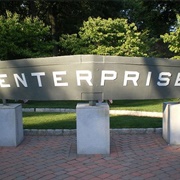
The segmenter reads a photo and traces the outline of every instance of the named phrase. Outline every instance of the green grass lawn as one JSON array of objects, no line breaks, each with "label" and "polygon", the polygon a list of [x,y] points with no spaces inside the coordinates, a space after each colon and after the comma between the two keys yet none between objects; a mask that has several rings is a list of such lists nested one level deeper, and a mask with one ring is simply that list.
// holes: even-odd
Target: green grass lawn
[{"label": "green grass lawn", "polygon": [[[23,120],[24,128],[27,129],[76,129],[76,114],[74,113],[41,113],[35,112],[37,113],[27,112],[29,113],[25,112],[23,114]],[[157,128],[162,127],[162,118],[143,117],[129,116],[111,116],[110,119],[110,128]]]},{"label": "green grass lawn", "polygon": [[[76,114],[74,113],[37,113],[31,112],[27,113],[23,113],[23,120],[24,128],[27,129],[75,129],[76,127]],[[113,104],[110,104],[110,109],[119,110],[130,110],[143,111],[162,112],[163,101],[164,102],[176,102],[180,100],[176,99],[164,99],[162,100],[123,100],[113,101]],[[110,128],[157,128],[162,127],[162,118],[143,117],[129,116],[111,116],[110,119]],[[75,109],[78,102],[79,103],[89,103],[86,101],[87,102],[81,101],[29,101],[28,103],[24,104],[23,103],[23,108],[66,108]],[[14,101],[10,101],[8,102],[13,102],[14,104]]]},{"label": "green grass lawn", "polygon": [[24,112],[23,115],[23,121],[24,129],[75,129],[76,127],[76,114],[74,113],[40,113],[28,112]]},{"label": "green grass lawn", "polygon": [[[162,112],[162,108],[163,102],[167,102],[172,101],[170,102],[180,101],[177,99],[162,99],[158,100],[117,100],[112,102],[114,103],[110,104],[110,109],[119,110],[128,110],[143,111]],[[23,108],[68,108],[75,109],[78,102],[79,103],[89,103],[86,101],[29,101],[28,103],[24,104],[23,103]]]}]

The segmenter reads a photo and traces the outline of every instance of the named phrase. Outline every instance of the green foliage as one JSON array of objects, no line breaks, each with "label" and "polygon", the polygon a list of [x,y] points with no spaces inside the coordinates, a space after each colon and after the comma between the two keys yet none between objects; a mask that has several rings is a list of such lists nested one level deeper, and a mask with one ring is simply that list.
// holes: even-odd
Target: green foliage
[{"label": "green foliage", "polygon": [[173,59],[180,59],[180,27],[179,23],[180,19],[180,16],[177,16],[177,25],[175,29],[175,31],[168,33],[163,34],[165,35],[161,35],[162,40],[163,38],[164,43],[168,43],[169,44],[168,47],[171,52],[174,52],[175,56],[174,55]]},{"label": "green foliage", "polygon": [[[160,35],[167,33],[169,33],[169,29],[176,21],[176,14],[180,14],[180,5],[179,1],[175,0],[166,0],[162,1],[158,0],[154,0],[150,1],[146,0],[103,0],[97,1],[83,0],[79,1],[75,0],[68,1],[63,0],[55,1],[42,0],[28,1],[16,1],[9,0],[5,1],[0,1],[0,15],[7,17],[6,12],[7,10],[20,15],[21,19],[31,16],[32,18],[37,17],[45,23],[45,24],[50,26],[51,37],[54,41],[58,42],[62,34],[73,34],[78,32],[79,28],[89,17],[100,17],[105,19],[110,18],[121,18],[128,19],[128,23],[135,23],[139,31],[140,30],[148,30],[148,36],[146,36],[146,42],[149,43],[149,41],[153,36],[157,41],[151,45],[151,48],[146,51],[149,56],[160,57],[172,57],[172,53],[168,51],[167,44],[162,42],[162,39],[160,39]],[[55,44],[53,51],[53,55],[62,55],[67,54],[63,48],[59,48],[58,44]],[[100,51],[105,51],[107,47],[100,47]],[[69,53],[72,52],[72,48],[69,48]],[[112,51],[110,47],[108,51]],[[85,44],[83,42],[78,42],[79,43]]]},{"label": "green foliage", "polygon": [[99,17],[97,18],[91,18],[84,22],[78,34],[66,35],[62,35],[60,41],[63,48],[68,49],[70,53],[77,54],[95,54],[108,55],[131,56],[148,56],[147,52],[148,50],[148,45],[145,45],[145,42],[143,41],[147,35],[147,32],[142,33],[137,31],[137,28],[134,23],[129,24],[126,19],[122,19],[118,18],[113,20],[112,18],[107,19],[103,19]]},{"label": "green foliage", "polygon": [[12,14],[11,12],[7,12],[7,17],[4,16],[0,16],[0,59],[2,60],[13,59],[24,58],[35,57],[46,56],[51,55],[52,47],[53,49],[53,44],[51,40],[50,39],[49,27],[44,25],[44,23],[37,18],[34,18],[26,17],[23,21],[17,13]]}]

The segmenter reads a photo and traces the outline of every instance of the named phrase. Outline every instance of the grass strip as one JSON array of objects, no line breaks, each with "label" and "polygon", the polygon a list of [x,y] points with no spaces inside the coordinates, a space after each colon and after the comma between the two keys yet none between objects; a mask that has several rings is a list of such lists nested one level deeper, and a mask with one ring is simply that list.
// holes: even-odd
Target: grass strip
[{"label": "grass strip", "polygon": [[44,112],[42,113],[28,112],[24,112],[23,115],[23,123],[24,129],[75,129],[76,127],[76,114],[74,113],[48,113]]},{"label": "grass strip", "polygon": [[162,118],[148,117],[129,116],[111,116],[110,119],[110,128],[114,129],[117,128],[161,128],[162,126]]},{"label": "grass strip", "polygon": [[[110,105],[110,109],[119,110],[130,110],[141,111],[158,112],[162,112],[163,102],[175,102],[180,101],[177,99],[162,99],[158,100],[116,100],[111,104]],[[66,108],[75,109],[77,104],[80,103],[88,103],[88,101],[29,101],[28,103],[24,104],[23,103],[23,108]]]},{"label": "grass strip", "polygon": [[[40,113],[24,112],[23,115],[23,121],[24,129],[76,129],[76,114],[74,113],[44,113],[46,112]],[[143,117],[129,116],[111,116],[110,119],[110,128],[114,129],[117,128],[157,128],[162,127],[162,118]]]}]

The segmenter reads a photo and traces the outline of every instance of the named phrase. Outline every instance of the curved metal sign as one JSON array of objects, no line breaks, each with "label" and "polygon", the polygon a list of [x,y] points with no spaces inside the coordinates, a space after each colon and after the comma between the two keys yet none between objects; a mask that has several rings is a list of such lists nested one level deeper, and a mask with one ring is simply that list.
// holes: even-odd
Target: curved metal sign
[{"label": "curved metal sign", "polygon": [[42,100],[95,100],[112,99],[116,100],[121,99],[151,99],[174,98],[180,98],[180,61],[162,59],[144,58],[135,58],[127,57],[109,56],[87,55],[76,55],[74,56],[67,56],[43,58],[26,59],[9,61],[0,61],[0,99],[19,99]]}]

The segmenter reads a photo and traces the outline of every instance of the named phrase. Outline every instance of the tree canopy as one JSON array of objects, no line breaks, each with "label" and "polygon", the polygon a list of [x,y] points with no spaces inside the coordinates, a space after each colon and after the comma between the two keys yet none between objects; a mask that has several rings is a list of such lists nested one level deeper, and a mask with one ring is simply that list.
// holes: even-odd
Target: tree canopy
[{"label": "tree canopy", "polygon": [[[163,39],[159,36],[170,33],[170,29],[177,23],[176,15],[180,13],[180,3],[176,0],[169,1],[153,0],[152,1],[146,0],[99,0],[101,1],[93,0],[72,0],[68,1],[64,0],[55,1],[43,0],[33,0],[35,1],[23,0],[16,1],[10,0],[5,1],[0,1],[0,12],[1,18],[8,21],[9,17],[7,12],[11,12],[13,14],[18,14],[20,25],[28,19],[30,25],[26,25],[26,29],[31,27],[31,34],[35,34],[34,32],[37,28],[37,21],[46,29],[45,38],[42,38],[45,46],[48,41],[48,51],[42,53],[42,50],[39,45],[40,51],[32,54],[30,52],[28,56],[41,56],[46,54],[51,55],[63,55],[67,53],[69,48],[64,46],[65,45],[58,42],[65,34],[70,36],[73,34],[77,34],[82,36],[82,30],[84,23],[89,21],[88,18],[97,19],[98,17],[108,21],[109,17],[113,20],[118,19],[126,19],[128,25],[133,24],[137,28],[136,33],[140,33],[140,34],[142,43],[142,34],[147,34],[143,38],[143,42],[147,43],[146,50],[146,54],[149,56],[164,57],[171,57],[179,54],[168,48],[168,44],[163,42]],[[12,53],[6,56],[4,50],[4,56],[0,58],[10,59],[17,58],[26,57],[27,53],[22,52]],[[24,45],[24,41],[21,36],[21,41],[13,41],[14,45],[21,48],[15,48],[20,50]],[[4,37],[3,43],[8,42],[11,36],[9,37],[0,31],[0,38]],[[25,35],[24,38],[28,39],[38,46],[39,42],[43,46],[40,42],[31,39]],[[12,27],[8,29],[8,33],[12,35],[13,31],[17,33],[19,30],[13,30],[13,27]],[[105,48],[101,45],[98,50],[99,53],[101,48],[104,54]],[[155,43],[149,47],[149,41]],[[143,53],[138,55],[144,55],[144,50],[145,49],[140,49]],[[111,48],[109,46],[108,52],[109,54]],[[5,44],[9,50],[8,43]],[[38,36],[43,37],[39,32]],[[53,49],[50,48],[53,43]],[[78,44],[80,38],[78,36]],[[29,50],[32,48],[29,45]],[[12,32],[9,32],[11,28]]]},{"label": "tree canopy", "polygon": [[21,20],[19,15],[16,13],[12,14],[11,12],[7,11],[7,17],[1,16],[0,17],[0,59],[13,59],[22,58],[39,57],[52,55],[53,43],[53,42],[50,37],[49,28],[49,27],[44,25],[44,23],[37,18],[32,19],[28,17],[24,18],[26,19]]},{"label": "tree canopy", "polygon": [[113,20],[112,18],[105,19],[99,18],[93,18],[89,17],[88,21],[85,21],[77,34],[67,35],[63,35],[60,42],[64,48],[69,49],[71,54],[94,54],[109,55],[132,56],[148,56],[147,51],[148,45],[145,45],[144,38],[148,33],[137,32],[137,28],[134,23],[128,23],[127,19],[122,19],[118,18]]},{"label": "tree canopy", "polygon": [[174,56],[173,59],[180,59],[180,16],[177,16],[177,22],[176,26],[175,26],[173,31],[169,33],[165,33],[164,35],[161,35],[161,38],[163,38],[163,41],[166,43],[168,43],[169,50],[173,52],[174,52]]}]

